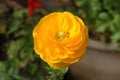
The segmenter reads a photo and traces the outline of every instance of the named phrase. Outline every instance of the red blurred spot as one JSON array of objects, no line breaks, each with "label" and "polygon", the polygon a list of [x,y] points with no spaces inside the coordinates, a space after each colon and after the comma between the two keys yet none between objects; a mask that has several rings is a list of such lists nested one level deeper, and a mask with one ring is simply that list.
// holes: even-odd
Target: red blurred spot
[{"label": "red blurred spot", "polygon": [[31,15],[32,16],[34,12],[35,9],[38,8],[36,9],[41,9],[42,8],[40,4],[39,3],[40,0],[28,0],[28,7],[29,15]]}]

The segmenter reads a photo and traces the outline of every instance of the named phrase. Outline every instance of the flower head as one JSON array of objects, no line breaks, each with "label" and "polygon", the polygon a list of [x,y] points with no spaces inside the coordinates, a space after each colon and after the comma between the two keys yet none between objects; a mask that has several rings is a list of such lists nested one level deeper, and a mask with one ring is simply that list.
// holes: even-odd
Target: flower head
[{"label": "flower head", "polygon": [[75,16],[69,12],[54,12],[50,14],[49,14],[41,19],[34,29],[33,31],[34,45],[35,52],[39,55],[40,55],[41,59],[42,59],[49,64],[52,68],[56,69],[60,69],[68,66],[80,60],[83,56],[86,50],[86,48],[88,44],[88,30],[84,23],[83,22],[79,17]]},{"label": "flower head", "polygon": [[37,9],[41,9],[42,8],[40,4],[39,5],[39,0],[28,0],[28,4],[29,14],[32,15],[33,15],[34,10],[37,8]]}]

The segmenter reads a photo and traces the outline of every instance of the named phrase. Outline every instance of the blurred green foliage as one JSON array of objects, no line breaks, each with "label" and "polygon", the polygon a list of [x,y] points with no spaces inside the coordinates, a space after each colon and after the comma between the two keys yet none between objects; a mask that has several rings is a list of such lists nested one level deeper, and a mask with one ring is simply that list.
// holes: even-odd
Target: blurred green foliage
[{"label": "blurred green foliage", "polygon": [[45,80],[44,75],[48,74],[44,68],[42,60],[40,60],[39,56],[34,53],[32,33],[32,31],[34,27],[42,16],[39,15],[39,17],[37,16],[28,16],[28,12],[27,9],[13,9],[13,11],[11,12],[5,13],[5,15],[3,14],[0,15],[0,45],[1,43],[0,50],[0,80]]},{"label": "blurred green foliage", "polygon": [[74,0],[74,2],[76,6],[76,11],[75,13],[82,18],[83,18],[83,19],[86,23],[89,29],[89,33],[91,38],[93,38],[97,40],[100,40],[104,42],[110,42],[117,43],[119,47],[120,43],[120,24],[119,26],[120,20],[120,5],[119,7],[120,0],[114,0],[116,1],[110,0],[91,0],[93,1],[89,0]]}]

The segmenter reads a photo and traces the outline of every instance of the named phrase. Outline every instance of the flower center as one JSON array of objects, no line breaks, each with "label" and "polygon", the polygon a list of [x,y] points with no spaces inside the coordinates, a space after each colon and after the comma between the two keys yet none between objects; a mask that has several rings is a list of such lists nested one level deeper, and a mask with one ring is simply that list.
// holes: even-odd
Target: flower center
[{"label": "flower center", "polygon": [[56,35],[56,39],[59,40],[61,40],[65,38],[66,37],[66,33],[63,31],[59,31]]}]

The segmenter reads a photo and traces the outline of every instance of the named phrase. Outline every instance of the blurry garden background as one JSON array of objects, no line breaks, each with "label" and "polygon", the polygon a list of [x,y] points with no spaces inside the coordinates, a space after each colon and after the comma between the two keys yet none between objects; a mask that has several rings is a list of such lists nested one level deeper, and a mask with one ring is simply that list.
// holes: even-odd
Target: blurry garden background
[{"label": "blurry garden background", "polygon": [[85,22],[89,29],[89,34],[90,38],[101,41],[105,43],[113,43],[117,44],[117,49],[120,50],[120,5],[120,0],[70,0],[40,0],[39,3],[42,7],[41,9],[36,9],[33,14],[34,15],[30,15],[28,11],[28,7],[27,0],[0,0],[0,80],[47,80],[46,77],[48,74],[46,64],[40,60],[39,56],[35,54],[34,50],[33,49],[33,44],[32,31],[35,26],[40,19],[45,15],[51,12],[56,11],[69,11],[78,16],[82,18]]}]

